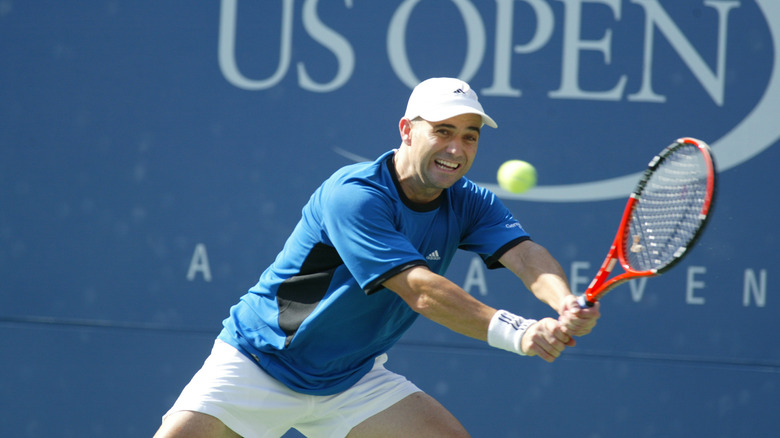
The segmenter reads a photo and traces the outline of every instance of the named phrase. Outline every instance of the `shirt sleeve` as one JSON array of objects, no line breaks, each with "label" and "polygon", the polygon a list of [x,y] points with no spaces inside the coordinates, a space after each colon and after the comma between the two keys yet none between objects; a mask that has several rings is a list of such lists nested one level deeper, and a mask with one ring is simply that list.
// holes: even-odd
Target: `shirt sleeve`
[{"label": "shirt sleeve", "polygon": [[330,241],[336,249],[347,268],[364,291],[369,294],[381,289],[384,281],[405,269],[419,265],[426,265],[425,260],[404,234],[397,229],[393,203],[380,187],[376,187],[356,181],[347,181],[332,188],[323,202],[323,227]]},{"label": "shirt sleeve", "polygon": [[464,250],[475,252],[482,257],[488,268],[498,268],[503,266],[497,261],[502,255],[519,243],[526,240],[530,240],[530,236],[511,212],[500,200],[495,194],[470,182],[466,189],[467,193],[461,206],[466,223],[459,247]]}]

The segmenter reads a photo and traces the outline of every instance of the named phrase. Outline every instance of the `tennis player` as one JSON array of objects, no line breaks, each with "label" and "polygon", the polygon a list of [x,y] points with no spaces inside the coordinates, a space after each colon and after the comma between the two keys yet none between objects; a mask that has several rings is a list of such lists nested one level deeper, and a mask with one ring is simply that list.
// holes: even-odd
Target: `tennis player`
[{"label": "tennis player", "polygon": [[[420,83],[411,93],[405,114],[399,123],[401,145],[370,162],[350,165],[338,170],[314,192],[283,249],[254,285],[231,310],[208,358],[164,418],[156,437],[279,437],[293,427],[308,437],[465,437],[470,435],[450,412],[406,379],[384,367],[388,352],[420,314],[459,333],[521,355],[537,356],[551,363],[576,341],[572,338],[590,333],[600,315],[598,306],[581,310],[569,289],[562,268],[545,249],[533,240],[495,195],[464,177],[474,160],[483,126],[497,127],[467,83],[453,78],[433,78]],[[479,254],[489,268],[508,267],[537,298],[551,306],[560,317],[535,320],[486,306],[443,276],[458,248]]]}]

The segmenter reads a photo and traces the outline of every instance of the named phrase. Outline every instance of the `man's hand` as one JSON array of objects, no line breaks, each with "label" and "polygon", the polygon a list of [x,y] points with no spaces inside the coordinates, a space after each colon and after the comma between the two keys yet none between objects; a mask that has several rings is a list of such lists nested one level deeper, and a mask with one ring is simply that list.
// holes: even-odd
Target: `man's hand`
[{"label": "man's hand", "polygon": [[576,342],[571,336],[564,332],[564,328],[560,322],[552,318],[544,318],[527,329],[521,340],[521,347],[523,352],[529,356],[538,356],[548,362],[552,362],[561,355],[562,351],[567,347],[575,346]]},{"label": "man's hand", "polygon": [[591,307],[581,308],[577,303],[576,296],[570,295],[564,299],[563,307],[558,320],[565,334],[572,336],[583,336],[590,333],[596,324],[600,314],[600,303],[596,301],[595,306]]}]

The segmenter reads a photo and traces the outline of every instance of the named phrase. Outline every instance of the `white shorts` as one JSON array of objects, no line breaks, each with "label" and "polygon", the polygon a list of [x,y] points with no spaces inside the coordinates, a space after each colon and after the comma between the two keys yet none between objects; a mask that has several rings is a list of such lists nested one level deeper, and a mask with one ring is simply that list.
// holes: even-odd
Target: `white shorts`
[{"label": "white shorts", "polygon": [[326,437],[344,437],[355,426],[420,389],[403,377],[387,370],[383,365],[387,359],[386,354],[378,357],[372,370],[347,391],[331,396],[314,396],[295,392],[272,377],[232,346],[217,339],[209,356],[163,419],[175,412],[186,411],[200,412],[216,417],[228,427],[245,438],[257,438],[280,437],[293,427],[309,438]]}]

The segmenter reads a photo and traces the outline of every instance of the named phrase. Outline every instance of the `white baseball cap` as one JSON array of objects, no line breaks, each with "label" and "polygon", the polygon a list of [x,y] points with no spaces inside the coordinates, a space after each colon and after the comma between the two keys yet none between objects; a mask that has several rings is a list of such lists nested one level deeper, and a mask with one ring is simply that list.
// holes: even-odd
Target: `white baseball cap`
[{"label": "white baseball cap", "polygon": [[420,117],[429,121],[436,122],[463,114],[477,114],[482,117],[483,123],[493,128],[497,128],[496,122],[484,112],[477,95],[466,82],[453,78],[431,78],[420,83],[412,90],[404,117],[410,120]]}]

